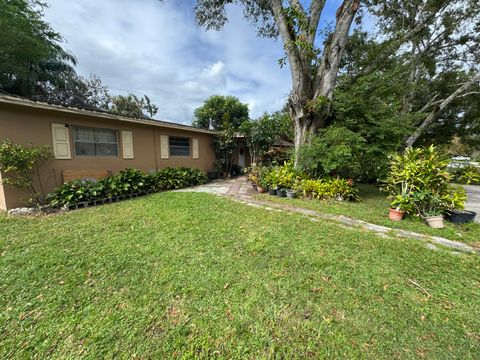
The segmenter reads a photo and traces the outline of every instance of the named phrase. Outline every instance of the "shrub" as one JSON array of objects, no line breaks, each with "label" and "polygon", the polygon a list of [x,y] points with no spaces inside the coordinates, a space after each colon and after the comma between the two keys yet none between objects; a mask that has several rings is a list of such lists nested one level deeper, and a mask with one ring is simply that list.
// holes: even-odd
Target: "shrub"
[{"label": "shrub", "polygon": [[424,215],[434,212],[443,212],[450,208],[463,208],[466,196],[463,189],[453,186],[450,182],[452,178],[447,169],[449,160],[438,152],[433,145],[427,148],[407,148],[403,154],[398,154],[393,156],[390,164],[390,171],[384,182],[383,189],[389,193],[388,197],[391,201],[392,206],[404,211],[408,214],[417,213]]},{"label": "shrub", "polygon": [[358,177],[360,173],[360,160],[363,153],[362,149],[365,141],[361,136],[348,129],[341,127],[332,126],[320,131],[318,136],[312,138],[310,143],[302,146],[299,153],[298,162],[299,167],[303,170],[310,176],[314,178],[321,178],[327,176],[354,177]]},{"label": "shrub", "polygon": [[105,194],[107,198],[111,198],[116,196],[125,195],[131,194],[150,189],[145,189],[145,180],[147,176],[142,172],[138,170],[134,169],[126,169],[121,171],[117,174],[106,178],[100,181],[104,186]]},{"label": "shrub", "polygon": [[314,199],[324,200],[328,200],[332,199],[339,200],[357,201],[360,200],[357,189],[353,186],[353,181],[339,178],[333,178],[331,179],[318,179],[314,180],[310,179],[303,180],[297,184],[296,188],[303,196]]},{"label": "shrub", "polygon": [[201,171],[197,169],[180,167],[178,168],[166,168],[159,171],[150,175],[155,179],[154,181],[158,190],[168,190],[184,188],[186,187],[199,185],[206,182],[207,179],[205,174]]},{"label": "shrub", "polygon": [[52,206],[61,206],[67,204],[76,204],[81,202],[90,201],[103,198],[105,197],[105,187],[103,182],[94,180],[83,179],[81,180],[75,180],[64,184],[48,195],[47,199],[51,207]]},{"label": "shrub", "polygon": [[306,174],[296,171],[292,162],[285,162],[283,166],[280,166],[276,168],[277,175],[278,179],[277,180],[277,184],[279,188],[292,189],[296,186],[297,183],[303,179],[307,178]]},{"label": "shrub", "polygon": [[62,185],[48,195],[48,201],[51,206],[58,206],[69,205],[107,198],[113,198],[118,196],[129,195],[146,191],[158,191],[176,189],[198,185],[206,182],[206,175],[201,171],[197,169],[183,168],[167,168],[147,174],[135,169],[128,169],[121,171],[116,175],[110,176],[98,181],[89,179],[75,180]]},{"label": "shrub", "polygon": [[452,171],[452,175],[455,182],[457,183],[470,185],[471,184],[480,184],[480,168],[476,167],[472,165],[468,165],[461,168],[458,168]]},{"label": "shrub", "polygon": [[260,154],[259,159],[259,163],[265,166],[272,166],[282,164],[291,160],[293,156],[293,149],[286,147],[282,147],[278,146],[276,147],[272,147],[265,151]]},{"label": "shrub", "polygon": [[[48,146],[35,146],[31,144],[27,146],[16,144],[7,139],[0,144],[0,170],[3,174],[2,184],[6,184],[23,191],[29,195],[29,201],[39,206],[43,201],[43,191],[41,179],[39,173],[39,169],[42,164],[49,159],[51,155]],[[35,188],[34,178],[36,179],[40,189]]]}]

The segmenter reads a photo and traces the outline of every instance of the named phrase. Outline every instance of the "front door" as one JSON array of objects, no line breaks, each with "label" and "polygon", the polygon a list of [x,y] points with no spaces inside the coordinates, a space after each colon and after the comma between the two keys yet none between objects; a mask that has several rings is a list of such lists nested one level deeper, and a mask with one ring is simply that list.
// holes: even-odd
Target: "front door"
[{"label": "front door", "polygon": [[245,167],[245,146],[244,144],[240,144],[239,146],[238,157],[238,165],[243,168]]}]

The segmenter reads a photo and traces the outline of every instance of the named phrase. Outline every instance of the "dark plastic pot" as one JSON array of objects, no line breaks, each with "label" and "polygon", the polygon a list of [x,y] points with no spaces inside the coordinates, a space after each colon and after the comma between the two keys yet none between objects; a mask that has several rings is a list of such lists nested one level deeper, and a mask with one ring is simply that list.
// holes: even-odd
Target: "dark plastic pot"
[{"label": "dark plastic pot", "polygon": [[462,210],[451,210],[447,215],[447,220],[453,223],[459,223],[461,224],[466,223],[473,222],[475,217],[478,214],[472,211]]},{"label": "dark plastic pot", "polygon": [[277,189],[277,196],[280,197],[284,197],[288,196],[286,194],[286,190],[284,189]]},{"label": "dark plastic pot", "polygon": [[269,195],[275,196],[276,194],[277,196],[277,190],[275,189],[269,189]]}]

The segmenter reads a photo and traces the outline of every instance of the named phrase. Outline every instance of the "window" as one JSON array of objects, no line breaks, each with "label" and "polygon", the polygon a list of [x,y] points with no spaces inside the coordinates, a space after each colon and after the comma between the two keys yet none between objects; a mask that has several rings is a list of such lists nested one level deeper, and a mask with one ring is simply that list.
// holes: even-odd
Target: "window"
[{"label": "window", "polygon": [[75,152],[75,156],[118,156],[118,148],[117,131],[108,129],[76,127],[75,127],[73,129],[73,136]]},{"label": "window", "polygon": [[170,137],[169,140],[169,148],[170,156],[190,156],[190,139],[188,138]]}]

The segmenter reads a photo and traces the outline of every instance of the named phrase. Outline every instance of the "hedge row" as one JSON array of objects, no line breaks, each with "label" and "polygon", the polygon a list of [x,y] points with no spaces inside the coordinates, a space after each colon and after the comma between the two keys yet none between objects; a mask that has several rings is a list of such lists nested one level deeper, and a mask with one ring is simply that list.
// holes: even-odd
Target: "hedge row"
[{"label": "hedge row", "polygon": [[115,175],[107,177],[101,180],[89,179],[76,180],[66,183],[49,194],[47,198],[49,205],[54,207],[75,205],[81,203],[113,199],[115,198],[160,191],[184,188],[205,183],[207,179],[205,173],[197,169],[178,167],[180,168],[167,168],[146,174],[136,169],[127,169],[122,171]]}]

